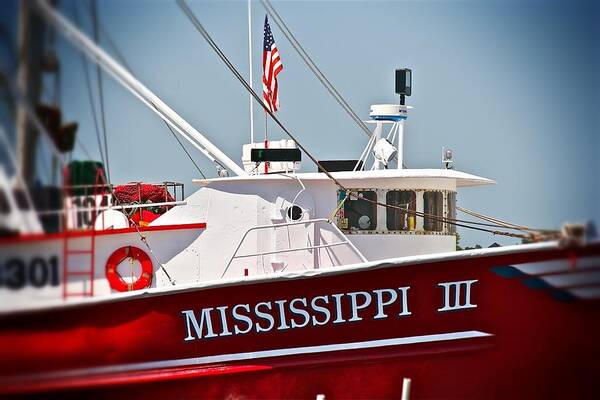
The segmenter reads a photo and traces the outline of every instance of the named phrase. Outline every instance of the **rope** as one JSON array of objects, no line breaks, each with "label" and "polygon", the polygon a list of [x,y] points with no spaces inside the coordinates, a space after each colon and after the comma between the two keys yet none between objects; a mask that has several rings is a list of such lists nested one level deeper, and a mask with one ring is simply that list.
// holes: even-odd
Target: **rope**
[{"label": "rope", "polygon": [[128,217],[132,226],[136,229],[136,231],[140,237],[140,239],[144,244],[156,262],[160,267],[160,268],[166,276],[171,284],[171,285],[175,285],[176,283],[171,277],[162,263],[157,257],[154,253],[150,245],[148,244],[147,239],[141,232],[138,225],[132,219]]},{"label": "rope", "polygon": [[[323,85],[336,101],[357,125],[369,138],[373,137],[372,133],[367,127],[357,114],[334,86],[316,64],[293,34],[285,23],[283,19],[275,9],[270,0],[260,0],[267,12],[271,17],[295,50],[311,71],[315,76]],[[397,159],[397,155],[393,155],[393,159]],[[403,167],[406,168],[406,166],[403,162]]]},{"label": "rope", "polygon": [[261,2],[278,27],[305,63],[342,108],[365,134],[370,138],[372,134],[356,113],[333,85],[318,67],[295,37],[273,6],[269,0],[261,0]]},{"label": "rope", "polygon": [[[351,191],[343,185],[325,169],[317,159],[302,145],[270,110],[264,106],[260,98],[222,51],[194,14],[187,4],[185,0],[176,0],[179,6],[197,30],[202,36],[244,87],[263,107],[264,110],[272,119],[290,138],[296,142],[298,146],[325,174],[330,179],[342,190],[346,192],[346,195],[359,199],[359,198],[382,207],[397,209],[406,212],[404,208],[378,202],[373,200],[361,198],[358,194]],[[501,235],[526,239],[532,239],[532,235],[524,235],[466,225],[470,221],[464,221],[464,223],[460,223],[455,219],[442,217],[421,212],[409,211],[416,215],[425,217],[457,226],[475,230],[487,232],[496,235]]]},{"label": "rope", "polygon": [[461,220],[420,212],[411,210],[407,210],[401,207],[387,204],[361,197],[357,194],[349,191],[347,194],[352,197],[386,208],[396,209],[414,215],[419,216],[441,222],[451,224],[455,226],[491,233],[495,235],[499,235],[527,239],[532,239],[531,235],[516,234],[509,232],[494,230],[468,225],[464,224],[467,223],[473,223],[469,221],[464,221],[465,223],[456,222]]},{"label": "rope", "polygon": [[324,168],[322,167],[320,163],[287,129],[280,121],[271,110],[265,107],[263,101],[246,81],[229,60],[214,41],[210,35],[196,17],[187,4],[185,0],[177,0],[177,3],[198,31],[203,37],[245,88],[256,100],[260,104],[261,104],[264,110],[272,119],[290,138],[296,142],[298,146],[315,164],[321,168],[328,178],[330,178],[336,185],[345,190],[348,190]]},{"label": "rope", "polygon": [[477,218],[487,221],[492,222],[509,229],[519,230],[536,233],[547,234],[554,234],[559,232],[558,230],[538,229],[512,223],[505,221],[476,212],[471,210],[465,209],[461,207],[457,207],[457,210]]}]

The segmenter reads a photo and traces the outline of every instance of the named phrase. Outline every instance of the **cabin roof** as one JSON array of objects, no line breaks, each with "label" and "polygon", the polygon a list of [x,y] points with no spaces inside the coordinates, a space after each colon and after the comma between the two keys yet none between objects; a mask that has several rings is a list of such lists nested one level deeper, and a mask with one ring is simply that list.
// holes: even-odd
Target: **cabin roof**
[{"label": "cabin roof", "polygon": [[[412,179],[455,179],[457,187],[466,187],[495,184],[496,182],[493,180],[455,170],[443,169],[389,169],[387,170],[359,171],[347,171],[330,173],[331,175],[342,182],[346,180],[364,180],[397,179],[401,178]],[[213,182],[236,182],[288,180],[292,174],[287,174],[275,173],[277,174],[259,175],[235,176],[223,178],[199,179],[194,179],[193,182],[201,186],[205,186]],[[296,173],[293,175],[302,180],[321,180],[325,181],[329,179],[325,173],[309,172],[311,173]]]}]

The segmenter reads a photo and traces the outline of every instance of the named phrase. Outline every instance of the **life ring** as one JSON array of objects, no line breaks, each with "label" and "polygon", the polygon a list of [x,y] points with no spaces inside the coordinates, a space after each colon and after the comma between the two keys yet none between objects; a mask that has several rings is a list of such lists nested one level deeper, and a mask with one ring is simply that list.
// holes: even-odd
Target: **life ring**
[{"label": "life ring", "polygon": [[[106,264],[106,276],[111,288],[117,291],[122,292],[143,289],[149,287],[152,281],[153,273],[153,268],[151,258],[142,250],[133,246],[125,246],[118,249],[111,254]],[[117,270],[118,265],[127,258],[131,258],[136,260],[141,264],[142,272],[138,279],[131,283],[126,283]]]}]

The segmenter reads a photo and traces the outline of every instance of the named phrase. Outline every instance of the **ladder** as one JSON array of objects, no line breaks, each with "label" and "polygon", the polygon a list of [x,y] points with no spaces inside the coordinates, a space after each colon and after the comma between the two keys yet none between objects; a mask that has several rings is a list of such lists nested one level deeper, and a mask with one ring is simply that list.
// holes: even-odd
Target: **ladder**
[{"label": "ladder", "polygon": [[[92,297],[94,293],[95,259],[95,239],[96,235],[95,222],[97,215],[97,197],[99,193],[103,198],[106,182],[102,169],[98,169],[96,175],[96,184],[94,185],[93,206],[91,222],[89,228],[89,233],[84,230],[74,229],[70,229],[68,223],[69,207],[67,201],[71,194],[70,187],[70,175],[68,167],[65,167],[63,182],[64,186],[63,194],[64,198],[63,239],[63,299],[65,300],[70,297]],[[81,281],[83,288],[81,291],[69,291],[69,282],[76,277],[81,277],[88,278]],[[80,261],[83,259],[89,262],[84,269],[80,263],[79,268],[74,268],[73,261]],[[73,247],[75,239],[88,245],[83,248],[79,247]]]}]

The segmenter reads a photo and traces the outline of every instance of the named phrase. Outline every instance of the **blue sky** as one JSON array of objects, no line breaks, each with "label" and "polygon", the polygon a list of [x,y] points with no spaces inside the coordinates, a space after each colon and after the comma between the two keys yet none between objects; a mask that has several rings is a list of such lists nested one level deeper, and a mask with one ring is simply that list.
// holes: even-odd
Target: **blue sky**
[{"label": "blue sky", "polygon": [[[497,180],[498,186],[462,190],[458,198],[461,206],[533,227],[554,228],[566,221],[600,220],[600,180],[599,176],[600,123],[600,4],[592,1],[348,1],[274,2],[276,8],[301,43],[362,119],[367,118],[370,104],[395,102],[393,69],[404,66],[413,69],[413,95],[407,103],[415,107],[407,122],[405,136],[405,163],[412,168],[439,168],[441,146],[454,149],[457,169]],[[99,0],[100,21],[121,49],[138,78],[235,160],[240,161],[242,144],[249,141],[248,95],[172,1],[133,1]],[[191,180],[199,175],[161,121],[111,78],[104,79],[112,181],[119,182],[134,180],[181,180],[191,192]],[[274,23],[270,24],[285,67],[279,78],[281,104],[280,119],[319,159],[358,158],[366,138],[307,69]],[[229,58],[245,75],[248,71],[246,1],[190,1],[191,8]],[[63,66],[62,104],[66,118],[80,121],[79,136],[93,155],[98,153],[79,52],[63,41],[58,42]],[[260,90],[262,32],[265,10],[255,1],[253,22],[254,88]],[[462,245],[516,242],[461,230]],[[215,176],[214,168],[199,152],[189,149],[205,174]],[[264,114],[255,106],[256,134],[264,133]],[[84,31],[91,32],[91,25],[83,2],[79,2]],[[5,2],[1,20],[10,22],[16,6]],[[73,1],[61,1],[61,9],[71,19],[73,15]],[[284,137],[271,122],[270,138]],[[316,170],[305,156],[303,171]]]}]

